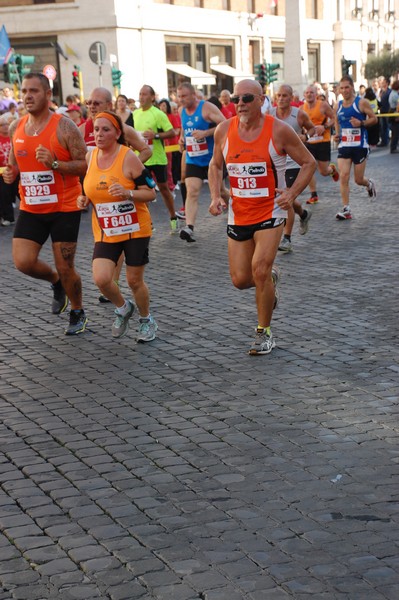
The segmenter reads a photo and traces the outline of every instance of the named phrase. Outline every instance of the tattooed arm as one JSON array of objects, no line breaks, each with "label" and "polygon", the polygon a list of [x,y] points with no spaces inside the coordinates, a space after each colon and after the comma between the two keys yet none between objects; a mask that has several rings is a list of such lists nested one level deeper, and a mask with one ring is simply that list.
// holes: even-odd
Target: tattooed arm
[{"label": "tattooed arm", "polygon": [[52,168],[54,160],[58,162],[58,166],[56,170],[62,174],[71,175],[84,176],[87,169],[87,164],[85,158],[87,150],[82,134],[72,120],[66,117],[62,117],[58,125],[57,132],[58,141],[69,153],[71,158],[67,161],[59,160],[54,152],[40,145],[36,151],[36,158],[48,168]]}]

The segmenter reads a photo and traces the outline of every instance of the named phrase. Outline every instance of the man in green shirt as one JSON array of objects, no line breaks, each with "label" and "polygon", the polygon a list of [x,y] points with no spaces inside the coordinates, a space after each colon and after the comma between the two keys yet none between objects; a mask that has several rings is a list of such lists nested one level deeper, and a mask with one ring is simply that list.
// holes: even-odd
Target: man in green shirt
[{"label": "man in green shirt", "polygon": [[145,165],[152,173],[157,183],[160,192],[170,215],[171,234],[177,232],[178,228],[177,218],[175,212],[174,199],[167,183],[167,158],[163,143],[163,139],[175,137],[176,133],[166,114],[155,106],[155,92],[152,87],[148,85],[144,85],[141,89],[139,95],[140,108],[134,111],[134,128],[141,133],[145,140],[152,150],[152,156],[146,161]]}]

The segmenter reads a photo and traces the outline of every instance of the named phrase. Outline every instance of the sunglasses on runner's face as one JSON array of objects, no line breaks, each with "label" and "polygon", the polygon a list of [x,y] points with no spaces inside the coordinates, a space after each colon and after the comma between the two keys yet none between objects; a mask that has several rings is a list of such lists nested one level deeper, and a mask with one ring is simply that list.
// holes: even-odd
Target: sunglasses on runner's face
[{"label": "sunglasses on runner's face", "polygon": [[101,102],[89,100],[87,102],[86,100],[86,105],[89,106],[99,106],[103,103]]},{"label": "sunglasses on runner's face", "polygon": [[248,93],[240,96],[231,96],[231,102],[235,104],[238,104],[240,100],[241,99],[243,103],[250,103],[254,101],[256,95]]}]

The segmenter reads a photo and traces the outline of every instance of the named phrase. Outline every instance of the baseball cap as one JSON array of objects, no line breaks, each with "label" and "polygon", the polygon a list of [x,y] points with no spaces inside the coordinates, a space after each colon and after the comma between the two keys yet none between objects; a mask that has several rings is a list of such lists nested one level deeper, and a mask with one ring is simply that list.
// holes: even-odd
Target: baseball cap
[{"label": "baseball cap", "polygon": [[68,112],[75,111],[80,112],[80,108],[79,106],[75,104],[72,104],[68,106],[66,112]]}]

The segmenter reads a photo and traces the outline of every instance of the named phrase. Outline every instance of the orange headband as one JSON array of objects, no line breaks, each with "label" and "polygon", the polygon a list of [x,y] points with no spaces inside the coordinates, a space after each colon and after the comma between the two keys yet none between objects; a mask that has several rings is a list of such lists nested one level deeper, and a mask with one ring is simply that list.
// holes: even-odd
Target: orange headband
[{"label": "orange headband", "polygon": [[112,115],[104,112],[100,112],[95,116],[95,120],[98,118],[105,118],[109,120],[114,126],[117,130],[121,131],[120,126],[116,118]]}]

